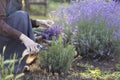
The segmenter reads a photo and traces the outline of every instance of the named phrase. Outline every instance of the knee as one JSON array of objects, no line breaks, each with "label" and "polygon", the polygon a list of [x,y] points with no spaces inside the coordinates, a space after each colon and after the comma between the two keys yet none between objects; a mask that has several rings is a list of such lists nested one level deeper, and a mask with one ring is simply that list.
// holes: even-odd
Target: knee
[{"label": "knee", "polygon": [[26,19],[24,18],[28,18],[28,13],[25,11],[19,10],[21,11],[17,11],[9,16],[9,17],[16,18],[18,19],[16,20],[22,20],[22,21]]},{"label": "knee", "polygon": [[16,17],[20,19],[24,19],[24,18],[28,17],[28,16],[27,12],[23,11],[16,11],[15,14]]},{"label": "knee", "polygon": [[24,33],[25,33],[25,30],[27,30],[29,26],[28,25],[29,17],[27,13],[28,12],[22,11],[16,11],[16,12],[12,14],[9,16],[8,17],[6,20],[7,24],[8,24],[18,30]]}]

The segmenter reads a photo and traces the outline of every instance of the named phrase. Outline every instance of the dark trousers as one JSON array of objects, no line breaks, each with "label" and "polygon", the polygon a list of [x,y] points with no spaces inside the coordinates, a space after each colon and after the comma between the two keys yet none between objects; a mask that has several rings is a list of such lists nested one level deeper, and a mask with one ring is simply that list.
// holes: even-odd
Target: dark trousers
[{"label": "dark trousers", "polygon": [[[22,11],[17,11],[13,13],[7,17],[6,22],[6,23],[17,30],[22,32],[23,33],[31,39],[34,40],[34,33],[33,35],[31,20],[30,21],[29,16],[26,12]],[[23,52],[26,48],[23,43],[19,40],[12,39],[8,37],[0,35],[0,53],[3,57],[4,55],[5,60],[10,59],[12,59],[15,53],[17,59],[21,58]]]},{"label": "dark trousers", "polygon": [[[26,12],[22,11],[15,11],[17,12],[13,13],[9,16],[8,17],[6,20],[7,24],[19,31],[20,31],[26,35],[33,40],[34,40],[34,35],[32,29],[31,20],[29,18],[28,14]],[[0,35],[0,53],[3,54],[3,47],[5,47],[4,50],[4,58],[7,59],[8,59],[12,58],[15,53],[17,56],[17,58],[20,58],[22,54],[22,52],[23,52],[25,48],[24,44],[20,41],[19,40],[11,39],[11,38]]]}]

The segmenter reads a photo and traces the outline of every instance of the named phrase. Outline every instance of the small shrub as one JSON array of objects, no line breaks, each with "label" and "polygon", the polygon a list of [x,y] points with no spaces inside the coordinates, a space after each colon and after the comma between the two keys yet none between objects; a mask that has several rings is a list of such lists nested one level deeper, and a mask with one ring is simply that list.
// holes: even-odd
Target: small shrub
[{"label": "small shrub", "polygon": [[104,58],[107,59],[105,58],[109,59],[113,53],[114,53],[117,46],[115,45],[116,43],[114,39],[113,40],[113,36],[114,34],[112,29],[106,27],[105,23],[102,21],[97,23],[90,21],[85,21],[78,23],[78,33],[76,38],[75,39],[78,44],[76,45],[77,51],[80,55],[87,58],[98,59]]},{"label": "small shrub", "polygon": [[50,48],[46,51],[41,52],[40,58],[41,60],[41,64],[44,68],[45,65],[47,69],[48,70],[53,73],[55,73],[55,72],[60,74],[63,73],[61,72],[66,73],[70,67],[74,57],[75,50],[73,46],[74,45],[69,45],[65,47],[63,44],[63,41],[61,37],[60,37],[58,41],[53,41]]}]

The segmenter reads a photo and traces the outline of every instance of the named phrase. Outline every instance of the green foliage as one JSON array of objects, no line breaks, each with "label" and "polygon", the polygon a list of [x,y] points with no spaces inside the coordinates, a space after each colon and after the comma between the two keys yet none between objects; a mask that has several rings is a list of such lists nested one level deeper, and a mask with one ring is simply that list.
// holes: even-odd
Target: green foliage
[{"label": "green foliage", "polygon": [[50,68],[51,67],[50,71],[54,73],[55,72],[60,73],[64,72],[62,73],[66,73],[70,67],[74,57],[75,50],[73,46],[74,45],[69,45],[65,47],[63,44],[63,41],[61,37],[60,37],[58,41],[56,42],[57,41],[53,41],[51,46],[48,51],[45,51],[41,52],[41,56],[40,57],[41,61],[41,65],[47,66],[47,68]]},{"label": "green foliage", "polygon": [[[12,74],[14,66],[14,63],[9,62],[11,63],[9,64],[7,68],[5,65],[6,63],[3,56],[2,56],[0,60],[0,65],[1,63],[0,68],[0,79],[4,80],[8,80],[13,78],[13,74]],[[9,67],[12,66],[11,68]]]},{"label": "green foliage", "polygon": [[[85,79],[86,80],[86,78],[90,78],[92,80],[120,80],[120,72],[101,72],[100,70],[89,70],[91,71],[87,71],[83,73],[79,73],[81,74],[81,79]],[[98,72],[99,72],[101,73],[99,74]],[[96,71],[97,71],[98,71],[97,73]]]},{"label": "green foliage", "polygon": [[77,52],[82,56],[88,58],[96,59],[107,58],[111,58],[109,57],[113,54],[111,53],[114,53],[117,46],[115,45],[120,43],[116,42],[118,41],[115,42],[114,38],[113,40],[113,30],[109,28],[107,28],[105,24],[101,19],[101,22],[97,22],[97,23],[90,21],[85,21],[77,23],[78,27],[78,33],[76,38],[75,39],[77,43],[76,48],[77,48]]},{"label": "green foliage", "polygon": [[[13,59],[9,60],[5,60],[3,55],[2,57],[1,55],[0,60],[0,79],[5,80],[13,80],[11,79],[17,80],[25,75],[23,74],[24,75],[19,74],[15,76],[14,75],[13,73],[14,69],[15,62],[17,61],[16,58],[16,54],[15,56],[14,54]],[[5,50],[5,46],[3,49],[3,54]],[[20,77],[20,75],[21,75],[21,76]]]}]

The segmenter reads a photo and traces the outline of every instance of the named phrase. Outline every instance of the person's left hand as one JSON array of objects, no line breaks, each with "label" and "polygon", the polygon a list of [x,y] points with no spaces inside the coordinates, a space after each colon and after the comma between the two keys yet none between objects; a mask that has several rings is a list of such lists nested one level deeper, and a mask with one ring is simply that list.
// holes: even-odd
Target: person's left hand
[{"label": "person's left hand", "polygon": [[41,20],[37,19],[36,22],[36,24],[43,27],[48,28],[53,27],[51,26],[55,23],[51,20]]}]

